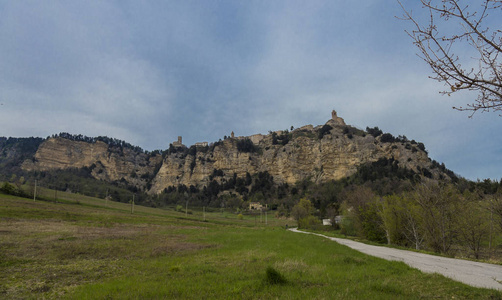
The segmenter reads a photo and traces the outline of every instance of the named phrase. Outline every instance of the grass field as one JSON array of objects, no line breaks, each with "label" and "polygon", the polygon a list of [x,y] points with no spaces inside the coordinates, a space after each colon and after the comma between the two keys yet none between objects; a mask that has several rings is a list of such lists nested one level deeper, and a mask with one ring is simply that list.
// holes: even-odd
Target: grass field
[{"label": "grass field", "polygon": [[190,216],[179,212],[135,206],[133,215],[130,205],[61,193],[59,203],[29,200],[0,194],[0,298],[15,299],[37,298],[104,299],[334,299],[400,299],[431,298],[502,299],[500,291],[473,288],[434,274],[424,274],[398,262],[390,262],[365,255],[319,237],[295,234],[284,229],[285,221],[268,217],[267,224],[247,215],[242,221],[230,213],[205,213],[194,211]]}]

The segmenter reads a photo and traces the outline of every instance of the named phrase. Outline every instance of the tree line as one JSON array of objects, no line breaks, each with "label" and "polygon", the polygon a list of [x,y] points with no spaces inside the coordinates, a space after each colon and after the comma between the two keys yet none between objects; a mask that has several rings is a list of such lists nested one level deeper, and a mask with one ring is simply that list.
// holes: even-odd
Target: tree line
[{"label": "tree line", "polygon": [[320,217],[331,219],[333,226],[346,236],[355,236],[371,241],[421,250],[427,250],[448,255],[467,255],[476,258],[487,257],[498,247],[495,242],[500,240],[502,231],[502,183],[490,180],[471,182],[464,180],[456,184],[424,179],[399,192],[380,194],[368,184],[348,186],[340,190],[337,206],[331,205],[332,211],[319,215],[319,206],[311,195],[301,199],[292,209],[292,216],[297,220],[300,227],[320,229]]},{"label": "tree line", "polygon": [[[114,148],[129,149],[135,152],[140,153],[150,153],[144,150],[139,146],[135,146],[129,143],[119,139],[107,137],[107,136],[90,137],[80,134],[72,134],[65,132],[60,132],[62,133],[52,135],[51,138],[62,138],[67,139],[73,141],[80,141],[88,143],[95,143],[99,141],[104,143],[108,145],[109,147]],[[158,152],[159,150],[155,150]]]}]

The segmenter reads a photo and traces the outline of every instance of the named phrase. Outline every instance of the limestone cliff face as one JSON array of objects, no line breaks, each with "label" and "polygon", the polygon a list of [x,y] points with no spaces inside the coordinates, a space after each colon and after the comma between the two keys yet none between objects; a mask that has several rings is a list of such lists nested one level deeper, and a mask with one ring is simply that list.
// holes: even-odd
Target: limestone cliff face
[{"label": "limestone cliff face", "polygon": [[380,137],[375,138],[371,135],[358,130],[357,134],[347,134],[347,126],[332,119],[327,123],[332,129],[319,139],[320,127],[306,126],[289,133],[289,141],[284,145],[275,142],[272,134],[263,137],[255,146],[255,151],[251,152],[239,151],[237,144],[242,138],[230,138],[214,145],[207,150],[200,148],[190,154],[178,153],[167,156],[164,160],[162,166],[153,181],[150,193],[159,193],[168,186],[175,186],[181,184],[199,186],[205,185],[210,181],[213,170],[221,170],[224,174],[223,178],[229,179],[235,175],[242,178],[248,173],[253,174],[266,171],[273,176],[276,183],[285,183],[292,184],[300,180],[307,178],[320,182],[340,179],[354,174],[361,164],[377,161],[381,158],[394,159],[399,161],[399,165],[415,171],[425,168],[430,168],[431,163],[426,152],[420,150],[409,142],[401,142],[385,143],[380,141]]},{"label": "limestone cliff face", "polygon": [[396,142],[382,141],[383,136],[374,137],[370,134],[349,126],[333,112],[333,118],[323,126],[304,126],[291,132],[276,132],[266,135],[255,135],[251,137],[234,137],[206,146],[194,146],[187,148],[181,145],[174,147],[163,157],[159,154],[151,155],[128,148],[113,147],[101,141],[93,142],[74,141],[62,138],[49,138],[40,145],[33,159],[26,160],[21,167],[26,170],[44,170],[89,167],[95,178],[107,181],[124,181],[152,194],[160,193],[169,186],[183,185],[200,187],[205,186],[212,180],[222,181],[236,176],[244,178],[248,172],[251,175],[261,172],[267,172],[273,176],[275,182],[292,184],[307,177],[316,182],[340,179],[354,174],[360,165],[377,161],[382,158],[398,160],[400,166],[416,171],[428,169],[434,177],[439,177],[439,171],[431,168],[431,162],[426,153],[416,143],[401,139]]},{"label": "limestone cliff face", "polygon": [[109,147],[106,143],[99,141],[92,143],[78,141],[74,141],[62,138],[49,138],[39,146],[33,160],[26,160],[22,166],[23,169],[29,171],[35,170],[40,171],[56,169],[78,168],[87,167],[92,169],[92,174],[95,178],[110,181],[119,181],[124,179],[131,184],[143,188],[146,184],[146,175],[151,174],[155,171],[155,166],[161,163],[162,159],[161,155],[153,156],[149,156],[143,153],[139,153],[127,148]]}]

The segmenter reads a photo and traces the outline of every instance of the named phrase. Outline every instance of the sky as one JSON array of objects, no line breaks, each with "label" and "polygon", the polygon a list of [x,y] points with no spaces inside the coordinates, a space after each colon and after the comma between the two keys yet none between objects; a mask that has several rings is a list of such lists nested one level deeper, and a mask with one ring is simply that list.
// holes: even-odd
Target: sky
[{"label": "sky", "polygon": [[[496,113],[476,113],[471,119],[469,113],[451,109],[472,102],[476,94],[456,93],[449,97],[438,94],[445,86],[428,78],[433,75],[427,64],[418,57],[416,48],[405,31],[412,25],[395,17],[403,14],[396,0],[337,0],[315,1],[278,0],[222,1],[215,0],[151,1],[34,1],[0,0],[0,137],[45,137],[62,132],[91,136],[107,136],[120,139],[148,150],[165,149],[181,135],[185,146],[204,141],[215,142],[234,131],[237,137],[307,125],[323,125],[330,117],[333,109],[350,125],[363,129],[377,126],[384,131],[424,143],[431,157],[463,177],[473,180],[489,178],[499,180],[502,176],[502,118]],[[402,1],[419,19],[425,13],[415,1]]]}]

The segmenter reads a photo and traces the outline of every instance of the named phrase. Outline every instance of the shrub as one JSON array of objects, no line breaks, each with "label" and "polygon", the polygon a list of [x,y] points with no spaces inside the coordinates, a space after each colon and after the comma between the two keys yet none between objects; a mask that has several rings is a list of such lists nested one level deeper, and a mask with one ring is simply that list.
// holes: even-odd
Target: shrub
[{"label": "shrub", "polygon": [[357,232],[352,217],[346,216],[344,216],[341,221],[340,227],[341,231],[340,232],[346,236],[353,236],[357,235]]},{"label": "shrub", "polygon": [[319,139],[322,139],[325,135],[330,133],[330,132],[333,128],[332,126],[325,124],[320,130],[318,134]]},{"label": "shrub", "polygon": [[419,142],[417,147],[421,150],[427,153],[427,152],[423,143]]},{"label": "shrub", "polygon": [[294,206],[291,213],[295,220],[299,221],[299,228],[303,228],[300,224],[300,220],[308,217],[308,216],[312,214],[313,210],[314,209],[312,204],[311,201],[305,198],[301,198],[299,202]]},{"label": "shrub", "polygon": [[193,171],[196,165],[196,161],[195,159],[191,162],[190,167],[190,174],[193,174]]},{"label": "shrub", "polygon": [[240,220],[243,220],[244,218],[242,214],[238,214],[237,218]]},{"label": "shrub", "polygon": [[3,182],[5,183],[0,187],[0,192],[2,192],[6,194],[28,198],[32,196],[29,195],[21,189],[14,185],[7,182]]},{"label": "shrub", "polygon": [[188,155],[195,156],[196,156],[197,151],[197,147],[193,145],[193,146],[190,147],[188,151]]},{"label": "shrub", "polygon": [[312,229],[318,225],[321,224],[321,221],[316,217],[312,215],[309,215],[309,216],[302,218],[300,218],[298,222],[298,226],[299,228],[308,229]]},{"label": "shrub", "polygon": [[383,143],[390,143],[395,142],[396,139],[395,138],[392,134],[388,133],[386,133],[381,136],[381,140],[379,140]]},{"label": "shrub", "polygon": [[265,281],[269,284],[273,285],[278,284],[283,284],[287,283],[287,281],[283,275],[281,274],[276,270],[273,267],[269,266],[266,270],[266,276]]},{"label": "shrub", "polygon": [[383,134],[382,130],[381,130],[377,127],[372,128],[366,127],[366,131],[374,137],[376,138],[377,137]]},{"label": "shrub", "polygon": [[249,138],[244,138],[246,139],[238,140],[237,143],[237,150],[240,152],[247,152],[251,153],[256,152],[257,149],[256,148],[254,144]]},{"label": "shrub", "polygon": [[12,195],[16,195],[17,194],[17,190],[16,186],[13,185],[7,182],[5,182],[0,189],[0,190],[6,194]]}]

